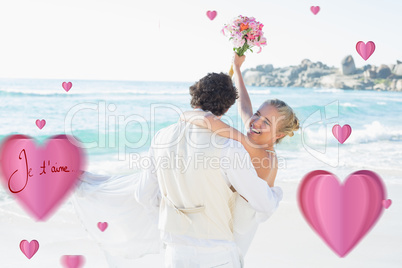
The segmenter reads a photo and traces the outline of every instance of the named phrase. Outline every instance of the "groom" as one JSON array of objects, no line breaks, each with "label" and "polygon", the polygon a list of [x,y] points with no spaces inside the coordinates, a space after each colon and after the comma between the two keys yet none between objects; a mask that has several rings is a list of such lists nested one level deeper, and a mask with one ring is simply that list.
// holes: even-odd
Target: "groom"
[{"label": "groom", "polygon": [[[187,122],[180,121],[157,132],[152,142],[149,152],[151,163],[150,167],[143,173],[138,190],[135,194],[138,202],[142,204],[151,211],[159,210],[159,220],[158,227],[161,231],[162,241],[166,244],[165,259],[166,267],[184,268],[199,267],[242,267],[242,259],[234,242],[233,229],[233,212],[235,197],[232,187],[249,202],[256,211],[270,213],[276,206],[276,200],[267,183],[258,177],[248,153],[239,142],[216,135],[207,129],[203,129]],[[191,104],[193,108],[209,111],[220,118],[235,102],[238,97],[236,88],[233,86],[231,78],[225,74],[210,73],[190,87]],[[241,163],[237,163],[236,159],[240,159]]]}]

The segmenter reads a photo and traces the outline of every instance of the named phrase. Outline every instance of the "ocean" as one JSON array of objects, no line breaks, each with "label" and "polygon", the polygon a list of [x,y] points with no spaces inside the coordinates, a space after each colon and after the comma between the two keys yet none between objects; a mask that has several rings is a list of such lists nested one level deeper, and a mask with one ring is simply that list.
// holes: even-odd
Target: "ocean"
[{"label": "ocean", "polygon": [[[0,108],[1,114],[0,141],[11,134],[23,134],[35,138],[39,144],[44,142],[48,137],[59,134],[70,134],[82,143],[87,157],[87,171],[104,174],[130,173],[133,168],[132,157],[136,154],[145,154],[153,136],[158,130],[176,122],[181,112],[191,109],[190,104],[189,87],[193,82],[158,82],[75,80],[71,89],[67,92],[63,89],[61,80],[39,79],[0,79]],[[402,94],[398,92],[384,92],[355,90],[300,88],[256,87],[248,87],[254,111],[268,98],[278,98],[289,104],[295,111],[301,123],[301,128],[292,138],[286,137],[276,148],[281,163],[277,181],[300,181],[304,173],[316,169],[327,169],[344,177],[343,171],[370,169],[384,172],[382,178],[386,181],[394,183],[402,183],[402,123]],[[344,144],[340,144],[334,137],[331,130],[334,124],[349,124],[352,128],[352,134]],[[235,104],[223,118],[224,121],[245,132]],[[40,130],[35,124],[36,119],[46,119],[46,125]],[[4,199],[5,191],[1,190],[0,200]]]}]

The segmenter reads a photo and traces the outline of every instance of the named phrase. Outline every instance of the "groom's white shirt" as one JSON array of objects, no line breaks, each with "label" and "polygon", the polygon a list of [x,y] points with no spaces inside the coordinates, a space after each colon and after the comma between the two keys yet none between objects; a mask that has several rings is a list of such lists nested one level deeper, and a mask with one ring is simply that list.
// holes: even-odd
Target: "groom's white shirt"
[{"label": "groom's white shirt", "polygon": [[[228,187],[233,186],[239,194],[248,200],[248,204],[257,211],[255,218],[255,222],[262,222],[269,218],[277,208],[279,203],[282,198],[282,190],[278,187],[269,187],[267,183],[258,176],[252,164],[251,159],[248,153],[240,143],[231,139],[227,139],[225,146],[221,151],[221,157],[228,159],[228,165],[221,165],[220,168],[223,176]],[[155,163],[159,163],[154,158],[154,144],[152,143],[148,153],[150,167],[143,171],[139,186],[135,194],[137,201],[143,205],[156,216],[158,212],[161,198],[156,171]],[[229,244],[233,245],[234,242],[223,240],[214,240],[198,239],[183,235],[177,235],[166,232],[162,232],[161,236],[162,240],[166,243],[200,246],[215,246]],[[153,140],[159,135],[158,131]]]}]

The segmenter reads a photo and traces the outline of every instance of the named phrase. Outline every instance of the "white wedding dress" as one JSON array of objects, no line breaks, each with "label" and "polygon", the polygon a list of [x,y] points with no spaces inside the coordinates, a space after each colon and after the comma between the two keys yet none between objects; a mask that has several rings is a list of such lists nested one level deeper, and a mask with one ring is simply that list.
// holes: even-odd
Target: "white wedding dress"
[{"label": "white wedding dress", "polygon": [[[129,267],[130,260],[136,259],[148,254],[159,254],[163,248],[157,224],[158,218],[157,212],[149,212],[135,200],[134,193],[142,173],[138,172],[128,175],[115,175],[111,176],[94,174],[89,172],[84,172],[74,192],[72,200],[78,216],[87,231],[103,250],[110,267],[117,267],[122,268]],[[244,257],[255,234],[259,223],[266,220],[270,215],[258,213],[243,199],[237,194],[234,214],[233,227],[235,241],[239,249],[240,254]],[[272,187],[279,200],[282,199],[282,190],[278,187]],[[98,223],[107,222],[107,228],[102,232],[98,227]]]}]

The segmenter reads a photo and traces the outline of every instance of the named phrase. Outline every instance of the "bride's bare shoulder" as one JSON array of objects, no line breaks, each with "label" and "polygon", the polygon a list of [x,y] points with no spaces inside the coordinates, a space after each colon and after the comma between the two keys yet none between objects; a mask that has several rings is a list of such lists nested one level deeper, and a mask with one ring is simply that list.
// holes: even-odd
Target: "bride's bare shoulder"
[{"label": "bride's bare shoulder", "polygon": [[270,153],[263,150],[259,150],[257,154],[254,155],[254,160],[252,156],[252,159],[253,163],[260,178],[264,179],[268,183],[270,187],[272,187],[277,173],[278,166],[277,162],[278,162],[276,154]]}]

